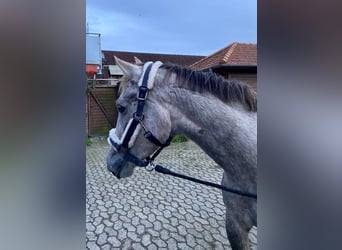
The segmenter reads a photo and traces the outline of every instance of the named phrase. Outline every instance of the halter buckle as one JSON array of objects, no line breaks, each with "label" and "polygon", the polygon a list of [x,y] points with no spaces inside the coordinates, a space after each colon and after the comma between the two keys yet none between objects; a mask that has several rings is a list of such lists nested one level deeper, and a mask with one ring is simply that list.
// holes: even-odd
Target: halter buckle
[{"label": "halter buckle", "polygon": [[147,100],[146,99],[148,95],[148,90],[147,86],[142,85],[142,86],[139,87],[139,90],[137,94],[137,99],[141,101]]}]

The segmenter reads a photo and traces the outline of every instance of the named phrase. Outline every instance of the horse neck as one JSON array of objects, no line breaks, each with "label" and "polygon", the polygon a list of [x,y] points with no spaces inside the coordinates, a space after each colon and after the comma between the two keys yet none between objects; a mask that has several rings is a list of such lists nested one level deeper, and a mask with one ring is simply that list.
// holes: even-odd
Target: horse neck
[{"label": "horse neck", "polygon": [[[231,170],[235,167],[240,168],[242,164],[246,165],[251,165],[252,168],[256,166],[256,113],[247,112],[242,106],[238,105],[230,106],[212,96],[199,94],[183,89],[178,89],[171,92],[171,99],[172,110],[171,114],[172,124],[172,131],[174,135],[183,134],[192,140],[197,144],[215,161],[225,170],[229,169]],[[242,150],[248,151],[243,161],[233,161],[227,166],[229,159],[239,158]],[[250,159],[245,158],[250,156]]]}]

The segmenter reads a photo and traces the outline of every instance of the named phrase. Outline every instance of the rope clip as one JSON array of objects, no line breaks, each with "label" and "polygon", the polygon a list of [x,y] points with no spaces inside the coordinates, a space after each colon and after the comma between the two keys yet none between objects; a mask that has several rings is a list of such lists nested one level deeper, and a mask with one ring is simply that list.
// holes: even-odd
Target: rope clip
[{"label": "rope clip", "polygon": [[147,164],[149,165],[145,165],[147,166],[145,167],[147,171],[151,172],[152,171],[155,169],[156,165],[153,161],[151,161]]}]

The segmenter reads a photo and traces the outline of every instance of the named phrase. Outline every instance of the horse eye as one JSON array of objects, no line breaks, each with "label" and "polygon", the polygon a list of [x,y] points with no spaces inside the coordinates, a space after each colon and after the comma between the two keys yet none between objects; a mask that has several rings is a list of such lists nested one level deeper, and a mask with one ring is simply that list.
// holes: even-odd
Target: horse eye
[{"label": "horse eye", "polygon": [[119,105],[117,106],[117,110],[121,113],[122,113],[127,109],[123,106]]}]

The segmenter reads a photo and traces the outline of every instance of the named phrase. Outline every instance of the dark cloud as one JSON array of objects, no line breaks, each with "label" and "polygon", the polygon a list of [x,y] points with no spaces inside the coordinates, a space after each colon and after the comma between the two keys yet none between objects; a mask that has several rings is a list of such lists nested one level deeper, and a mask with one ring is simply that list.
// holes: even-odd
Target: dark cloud
[{"label": "dark cloud", "polygon": [[257,12],[256,1],[223,0],[211,1],[195,1],[195,0],[183,1],[178,0],[172,1],[138,1],[120,0],[116,1],[108,0],[101,1],[87,0],[87,22],[89,26],[89,31],[101,33],[102,39],[102,49],[113,50],[139,51],[161,53],[195,54],[206,55],[210,54],[234,41],[245,42],[257,42]]}]

